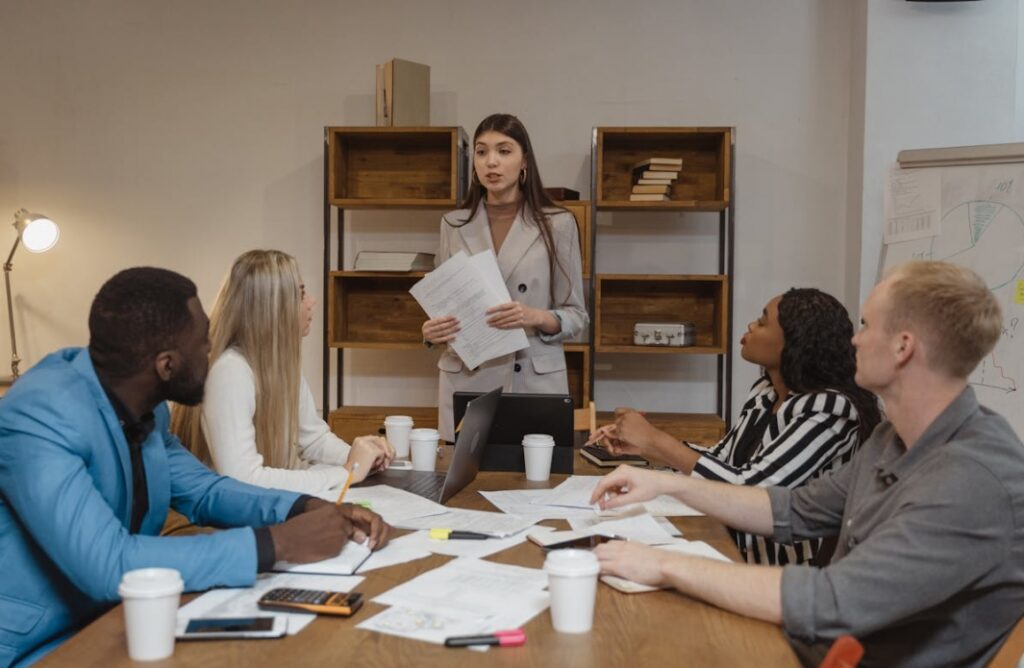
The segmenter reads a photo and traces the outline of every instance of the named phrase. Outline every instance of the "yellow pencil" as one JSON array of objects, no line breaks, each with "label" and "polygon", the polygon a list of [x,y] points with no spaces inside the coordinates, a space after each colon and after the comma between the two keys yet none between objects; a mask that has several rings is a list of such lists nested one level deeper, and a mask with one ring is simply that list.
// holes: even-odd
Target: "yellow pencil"
[{"label": "yellow pencil", "polygon": [[344,497],[359,466],[359,462],[355,462],[353,465],[352,470],[345,483],[342,489],[336,502],[336,506],[339,506],[343,503]]},{"label": "yellow pencil", "polygon": [[464,417],[458,424],[455,429],[455,433],[458,434],[461,430],[463,426],[464,421]]}]

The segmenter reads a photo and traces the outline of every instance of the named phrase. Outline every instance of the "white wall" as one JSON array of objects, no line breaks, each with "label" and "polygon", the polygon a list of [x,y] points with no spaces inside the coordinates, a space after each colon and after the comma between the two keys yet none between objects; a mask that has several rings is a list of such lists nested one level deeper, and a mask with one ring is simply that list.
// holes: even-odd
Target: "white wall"
[{"label": "white wall", "polygon": [[859,287],[862,302],[876,280],[881,249],[883,210],[883,185],[888,166],[895,162],[898,151],[905,149],[984,144],[1024,140],[1024,118],[1018,99],[1024,93],[1018,81],[1024,74],[1020,49],[1021,29],[1020,0],[984,0],[980,2],[927,3],[868,0],[866,30],[867,45],[864,102],[863,160],[859,161],[863,171],[862,217],[851,217],[853,226],[862,222]]},{"label": "white wall", "polygon": [[[0,65],[0,215],[23,206],[48,213],[62,224],[61,246],[44,256],[18,255],[14,277],[19,339],[28,364],[57,346],[85,343],[87,306],[100,283],[119,268],[144,263],[166,266],[194,277],[208,306],[230,260],[247,247],[277,247],[297,255],[314,294],[320,292],[322,126],[373,123],[373,65],[396,56],[431,64],[434,125],[461,124],[470,132],[483,115],[500,110],[519,114],[531,132],[546,183],[589,191],[590,136],[593,125],[736,125],[738,222],[735,340],[768,298],[793,285],[814,285],[838,294],[846,293],[845,219],[850,100],[851,4],[841,0],[794,0],[766,3],[692,0],[523,2],[494,4],[458,0],[366,3],[113,0],[84,3],[7,0],[0,5],[6,43]],[[610,271],[714,271],[702,255],[714,243],[705,224],[669,215],[653,221],[602,215],[598,264]],[[678,360],[671,375],[646,367],[658,382],[646,383],[626,366],[652,367],[652,361],[610,359],[598,388],[602,408],[623,402],[678,411],[679,378],[698,388],[685,407],[692,411],[709,404],[709,364]],[[356,402],[426,404],[436,391],[428,354],[356,354],[352,356]],[[374,245],[379,222],[396,223],[411,234],[402,242],[429,250],[436,235],[436,214],[358,213],[349,225],[349,249]],[[316,334],[304,344],[305,369],[315,389],[320,385],[320,340]],[[742,397],[757,370],[737,361],[735,397]],[[653,244],[665,232],[681,236],[674,245]]]}]

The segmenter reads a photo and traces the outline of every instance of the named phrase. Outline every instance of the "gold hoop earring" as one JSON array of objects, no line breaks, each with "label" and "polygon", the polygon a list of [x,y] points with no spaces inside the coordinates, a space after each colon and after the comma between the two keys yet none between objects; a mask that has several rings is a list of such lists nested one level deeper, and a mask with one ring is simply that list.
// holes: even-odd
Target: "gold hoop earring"
[{"label": "gold hoop earring", "polygon": [[527,170],[524,168],[521,172],[519,178],[519,183],[525,186],[527,174]]}]

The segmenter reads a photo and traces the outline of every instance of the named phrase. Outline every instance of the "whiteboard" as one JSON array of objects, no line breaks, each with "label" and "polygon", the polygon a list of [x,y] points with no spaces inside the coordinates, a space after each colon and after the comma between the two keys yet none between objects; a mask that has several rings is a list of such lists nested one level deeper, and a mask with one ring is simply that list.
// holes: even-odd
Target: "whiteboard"
[{"label": "whiteboard", "polygon": [[[1002,335],[993,352],[984,359],[969,379],[981,403],[1003,415],[1011,424],[1019,437],[1024,438],[1024,303],[1024,257],[1024,163],[929,167],[941,171],[941,229],[938,236],[892,244],[883,248],[880,273],[904,261],[915,259],[943,260],[957,263],[977,272],[996,296],[1003,310],[1004,321]],[[901,160],[901,167],[910,164]]]}]

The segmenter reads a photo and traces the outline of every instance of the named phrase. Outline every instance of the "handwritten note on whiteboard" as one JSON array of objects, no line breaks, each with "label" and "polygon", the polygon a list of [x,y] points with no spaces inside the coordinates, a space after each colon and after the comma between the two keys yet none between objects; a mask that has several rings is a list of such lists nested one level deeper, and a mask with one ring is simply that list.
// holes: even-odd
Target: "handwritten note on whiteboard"
[{"label": "handwritten note on whiteboard", "polygon": [[885,202],[885,225],[883,241],[886,244],[936,236],[940,233],[941,187],[941,171],[934,169],[902,169],[894,165],[890,169],[885,186],[884,198]]}]

